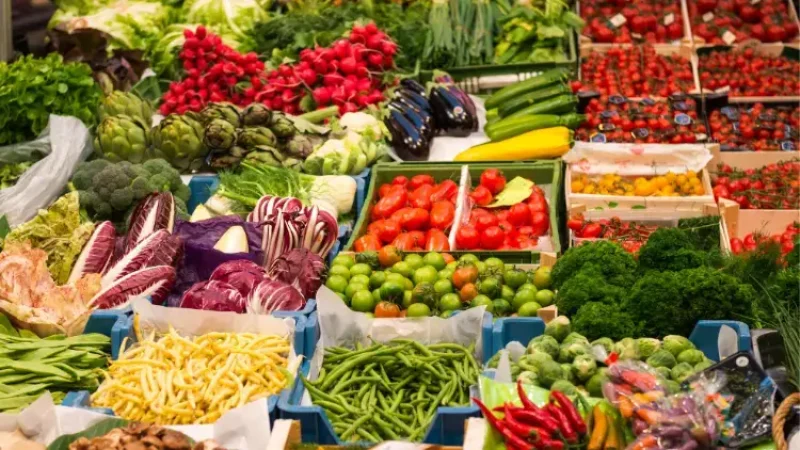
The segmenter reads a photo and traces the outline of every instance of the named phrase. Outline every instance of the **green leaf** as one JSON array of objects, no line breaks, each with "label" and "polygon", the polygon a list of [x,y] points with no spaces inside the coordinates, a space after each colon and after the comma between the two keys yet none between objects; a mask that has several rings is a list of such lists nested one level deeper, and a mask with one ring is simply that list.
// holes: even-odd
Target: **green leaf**
[{"label": "green leaf", "polygon": [[646,206],[644,205],[635,205],[631,206],[631,209],[646,209]]},{"label": "green leaf", "polygon": [[4,239],[8,234],[11,230],[6,216],[4,216],[6,215],[0,216],[0,240]]},{"label": "green leaf", "polygon": [[520,177],[516,177],[509,182],[508,182],[503,190],[495,198],[493,203],[486,206],[490,208],[505,206],[512,206],[525,200],[532,195],[534,183],[530,180]]},{"label": "green leaf", "polygon": [[69,450],[70,444],[82,437],[89,439],[96,437],[102,436],[114,429],[122,427],[130,423],[126,420],[122,419],[109,419],[100,422],[79,433],[61,436],[51,443],[47,448],[47,450]]},{"label": "green leaf", "polygon": [[67,85],[63,83],[59,83],[58,86],[58,92],[62,94],[64,94],[68,91],[68,87]]},{"label": "green leaf", "polygon": [[611,208],[616,208],[618,205],[618,203],[616,202],[608,202],[608,207]]}]

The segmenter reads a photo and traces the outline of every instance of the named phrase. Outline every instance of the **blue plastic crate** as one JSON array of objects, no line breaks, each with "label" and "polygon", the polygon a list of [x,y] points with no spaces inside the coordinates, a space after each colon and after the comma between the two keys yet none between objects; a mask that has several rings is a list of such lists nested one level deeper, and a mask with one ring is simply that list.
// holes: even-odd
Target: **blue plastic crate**
[{"label": "blue plastic crate", "polygon": [[505,347],[509,343],[515,341],[519,342],[525,345],[534,338],[544,333],[545,324],[543,320],[537,317],[508,317],[499,319],[494,323],[493,332],[493,344],[491,353],[483,359],[485,364],[491,356],[492,356]]},{"label": "blue plastic crate", "polygon": [[[301,316],[305,318],[303,325],[307,328],[307,319],[309,315],[316,311],[316,301],[313,299],[309,299],[303,309],[298,311],[276,311],[272,313],[273,316],[281,318],[291,318]],[[304,335],[304,341],[305,339],[305,333]]]},{"label": "blue plastic crate", "polygon": [[122,341],[127,334],[126,324],[129,318],[128,316],[129,309],[116,310],[112,309],[108,310],[94,310],[91,314],[82,334],[97,333],[107,336],[111,338],[111,352],[112,358],[116,359],[118,351]]},{"label": "blue plastic crate", "polygon": [[[344,445],[335,432],[323,409],[316,405],[304,406],[300,405],[305,389],[298,377],[291,391],[285,391],[280,395],[279,403],[280,417],[284,419],[297,420],[301,422],[302,442],[326,445]],[[429,444],[463,446],[465,420],[472,417],[480,417],[480,410],[474,405],[462,407],[439,407],[436,416],[422,442]],[[318,315],[315,311],[308,319],[306,331],[306,342],[309,358],[313,355],[319,335]],[[492,315],[487,312],[484,317],[482,333],[482,346],[484,359],[489,358],[485,355],[492,347]]]}]

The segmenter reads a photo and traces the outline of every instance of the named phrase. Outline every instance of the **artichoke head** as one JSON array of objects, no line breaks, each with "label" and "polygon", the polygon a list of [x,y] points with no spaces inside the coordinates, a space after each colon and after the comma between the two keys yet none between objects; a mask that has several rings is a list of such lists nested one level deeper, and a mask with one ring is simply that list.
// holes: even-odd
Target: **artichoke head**
[{"label": "artichoke head", "polygon": [[232,169],[238,167],[243,158],[224,153],[214,154],[210,156],[208,163],[211,168],[218,169]]},{"label": "artichoke head", "polygon": [[277,167],[281,167],[282,163],[285,158],[278,149],[273,147],[262,145],[254,148],[245,158],[246,161],[257,164],[263,164]]},{"label": "artichoke head", "polygon": [[287,153],[292,156],[299,159],[306,159],[322,141],[321,137],[310,135],[296,134],[287,141],[284,147]]},{"label": "artichoke head", "polygon": [[272,111],[264,105],[259,103],[253,103],[244,109],[241,115],[241,121],[243,126],[269,126],[272,118]]},{"label": "artichoke head", "polygon": [[152,135],[154,149],[156,156],[166,160],[180,171],[192,171],[200,168],[208,151],[203,142],[204,129],[201,123],[185,115],[170,114],[159,125],[153,128]]},{"label": "artichoke head", "polygon": [[98,114],[101,120],[111,116],[126,115],[140,120],[149,126],[151,122],[154,111],[151,103],[130,92],[114,91],[103,98],[99,107]]},{"label": "artichoke head", "polygon": [[225,120],[221,119],[213,119],[206,127],[204,131],[204,143],[209,149],[228,150],[236,143],[236,129],[232,124]]},{"label": "artichoke head", "polygon": [[273,113],[271,122],[269,127],[275,135],[279,138],[289,138],[293,136],[297,131],[295,127],[293,122],[284,115],[277,113]]},{"label": "artichoke head", "polygon": [[150,131],[140,120],[127,115],[108,116],[98,125],[94,141],[95,151],[102,155],[102,157],[113,162],[128,161],[135,163],[140,163],[149,159]]},{"label": "artichoke head", "polygon": [[289,157],[282,162],[282,166],[288,169],[298,172],[302,172],[303,166],[303,161],[299,159],[293,157]]},{"label": "artichoke head", "polygon": [[248,127],[246,128],[240,129],[237,138],[238,145],[249,149],[259,146],[266,146],[273,147],[278,143],[275,135],[268,127]]},{"label": "artichoke head", "polygon": [[211,103],[199,113],[199,121],[206,125],[215,119],[220,119],[228,122],[235,127],[239,127],[241,124],[240,110],[237,106],[230,103],[223,102],[219,103]]}]

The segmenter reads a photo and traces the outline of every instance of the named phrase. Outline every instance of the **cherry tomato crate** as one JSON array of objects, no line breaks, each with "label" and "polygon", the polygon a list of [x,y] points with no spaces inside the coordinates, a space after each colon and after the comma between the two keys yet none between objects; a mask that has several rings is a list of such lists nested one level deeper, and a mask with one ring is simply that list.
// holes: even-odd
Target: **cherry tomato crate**
[{"label": "cherry tomato crate", "polygon": [[[701,15],[698,13],[696,18],[692,13],[692,4],[696,4],[698,0],[683,0],[687,10],[690,14],[687,15],[687,23],[690,28],[692,43],[696,46],[714,45],[697,34],[697,29],[702,25],[707,24],[715,26],[715,12],[720,13],[716,9]],[[720,39],[726,43],[732,45],[750,45],[763,43],[756,38],[752,37],[737,42],[736,35],[730,31],[728,24],[720,27],[716,27],[717,33],[722,32]],[[779,0],[779,2],[785,4],[789,22],[794,22],[799,27],[797,6],[794,0]],[[757,11],[765,7],[763,0],[748,0],[747,3]],[[800,33],[793,38],[781,42],[800,44]],[[768,29],[768,24],[763,26]],[[740,6],[737,1],[736,6]],[[741,15],[737,15],[741,20]],[[748,24],[748,21],[742,21]]]},{"label": "cherry tomato crate", "polygon": [[[310,354],[306,353],[307,348],[305,338],[307,332],[312,335],[319,335],[318,330],[307,328],[307,323],[311,323],[311,327],[318,326],[317,321],[309,322],[304,315],[295,315],[290,317],[295,321],[294,346],[296,354],[301,355],[306,359],[310,358]],[[127,338],[130,344],[136,342],[136,334],[134,330],[134,316],[122,316],[114,327],[114,331],[122,338],[112,341],[112,359],[117,360],[121,349],[122,341]],[[67,394],[61,405],[66,406],[87,409],[114,417],[113,411],[108,408],[99,408],[91,407],[90,400],[91,393],[87,391],[72,391]],[[267,401],[267,405],[271,424],[277,419],[279,414],[278,407],[279,396],[289,392],[295,387],[291,384],[279,394],[270,396]],[[308,361],[304,361],[299,368],[300,372],[307,376],[310,367]],[[276,317],[282,317],[276,313]]]},{"label": "cherry tomato crate", "polygon": [[[659,13],[657,20],[656,26],[666,27],[678,21],[682,31],[680,39],[669,40],[665,39],[657,43],[669,45],[691,44],[691,37],[690,23],[688,17],[688,9],[684,0],[674,3],[679,3],[681,17],[677,17],[672,13]],[[592,25],[592,19],[598,16],[588,17],[584,17],[589,11],[590,7],[587,1],[576,1],[576,8],[578,15],[587,23],[579,38],[579,43],[582,45],[589,43],[596,44],[602,44],[598,41],[593,41],[591,37],[582,33],[589,30]],[[634,23],[628,24],[628,20],[623,13],[624,7],[619,7],[618,10],[612,11],[611,15],[607,17],[603,17],[602,23],[613,32],[617,29],[626,24],[632,26]],[[631,32],[632,44],[641,44],[646,43],[644,35]],[[628,6],[628,3],[634,2],[616,2],[622,6]],[[633,22],[633,17],[640,16],[638,13],[631,18],[631,22]],[[648,31],[653,24],[647,24]],[[638,5],[634,4],[630,6],[635,9]],[[609,42],[602,42],[603,45]],[[652,1],[648,3],[658,3]]]},{"label": "cherry tomato crate", "polygon": [[[284,390],[281,394],[278,404],[281,419],[295,420],[301,422],[302,442],[324,445],[347,445],[339,439],[325,413],[322,407],[314,405],[302,405],[305,389],[299,375],[291,390]],[[422,441],[427,444],[463,446],[465,421],[472,417],[480,417],[480,411],[476,405],[472,404],[462,407],[439,407],[435,418]],[[493,324],[492,315],[487,312],[484,316],[481,335],[482,341],[482,364],[486,363],[491,355],[492,348]],[[313,353],[320,335],[317,313],[315,312],[309,317],[306,338],[306,346]],[[308,374],[310,369],[306,368],[309,363],[307,360],[304,364],[304,374]]]},{"label": "cherry tomato crate", "polygon": [[[550,193],[547,197],[550,220],[550,232],[556,253],[561,250],[559,219],[563,213],[563,202],[561,196],[562,165],[560,159],[522,162],[484,162],[467,164],[455,162],[425,163],[380,163],[373,167],[369,188],[357,222],[349,241],[342,251],[354,251],[355,242],[358,238],[367,234],[367,229],[370,222],[370,213],[378,198],[377,192],[381,184],[390,183],[397,176],[405,176],[410,178],[415,175],[426,174],[432,176],[437,183],[447,180],[453,180],[459,184],[459,198],[457,202],[454,223],[449,235],[451,249],[454,248],[455,234],[464,214],[468,214],[462,200],[472,186],[466,186],[466,179],[462,176],[463,170],[468,170],[471,179],[478,180],[484,169],[493,168],[501,170],[508,181],[517,176],[524,177],[538,184],[549,188],[544,191]],[[523,250],[514,251],[466,250],[455,249],[448,252],[457,258],[461,255],[468,253],[474,254],[482,259],[494,256],[508,263],[538,263],[540,252]]]},{"label": "cherry tomato crate", "polygon": [[732,251],[730,240],[735,238],[742,239],[749,234],[759,234],[767,238],[776,235],[782,235],[786,230],[787,226],[800,221],[800,210],[773,210],[751,209],[741,209],[737,203],[731,200],[720,199],[720,211],[723,221],[723,239],[727,242],[726,250]]}]

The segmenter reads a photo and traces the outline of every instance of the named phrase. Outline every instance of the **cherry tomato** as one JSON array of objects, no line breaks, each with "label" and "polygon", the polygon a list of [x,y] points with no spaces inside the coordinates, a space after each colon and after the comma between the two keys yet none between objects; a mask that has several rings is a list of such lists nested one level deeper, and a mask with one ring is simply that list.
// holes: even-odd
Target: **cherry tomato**
[{"label": "cherry tomato", "polygon": [[573,217],[574,218],[570,218],[567,222],[567,227],[574,232],[577,233],[581,231],[584,225],[584,221],[583,218]]},{"label": "cherry tomato", "polygon": [[416,175],[411,178],[408,187],[413,190],[415,190],[424,185],[434,186],[435,182],[432,176],[423,174],[421,175]]},{"label": "cherry tomato", "polygon": [[478,185],[473,191],[470,195],[473,200],[476,203],[481,206],[485,206],[491,203],[493,199],[493,197],[489,189],[482,185]]},{"label": "cherry tomato", "polygon": [[419,208],[413,208],[404,215],[400,223],[403,229],[408,230],[422,230],[428,227],[430,217],[429,213],[427,210]]},{"label": "cherry tomato", "polygon": [[371,219],[375,220],[389,217],[403,207],[404,207],[407,201],[407,195],[405,191],[401,191],[393,190],[387,195],[379,200],[372,209]]},{"label": "cherry tomato", "polygon": [[476,224],[476,229],[480,232],[484,231],[487,228],[498,225],[498,218],[495,216],[490,214],[486,214],[478,217]]},{"label": "cherry tomato", "polygon": [[444,200],[448,200],[454,203],[455,198],[458,193],[458,185],[454,181],[450,180],[445,180],[435,187],[431,195],[431,201],[434,202]]},{"label": "cherry tomato", "polygon": [[491,226],[481,231],[480,244],[481,248],[491,250],[500,248],[503,244],[505,236],[502,230],[499,226]]},{"label": "cherry tomato", "polygon": [[602,232],[602,226],[597,223],[588,223],[583,229],[580,237],[587,238],[596,238],[600,236]]},{"label": "cherry tomato", "polygon": [[456,234],[456,245],[458,249],[472,249],[477,248],[480,242],[480,235],[476,228],[470,225],[462,225]]},{"label": "cherry tomato", "polygon": [[506,180],[501,171],[497,169],[485,169],[480,177],[480,184],[488,189],[492,195],[496,195],[502,191],[506,184]]},{"label": "cherry tomato", "polygon": [[381,249],[382,245],[378,238],[376,236],[368,234],[357,239],[355,243],[355,248],[356,252],[377,251]]},{"label": "cherry tomato", "polygon": [[523,203],[519,203],[510,207],[508,214],[508,221],[512,224],[517,226],[521,226],[526,225],[530,223],[530,216],[531,212],[527,204]]},{"label": "cherry tomato", "polygon": [[430,214],[430,226],[436,228],[443,230],[447,230],[452,224],[455,216],[455,206],[449,201],[437,201],[432,206]]},{"label": "cherry tomato", "polygon": [[430,210],[432,203],[431,199],[431,195],[434,189],[433,185],[425,184],[419,187],[409,194],[408,198],[408,202],[411,207],[417,208],[421,208],[426,210]]},{"label": "cherry tomato", "polygon": [[440,252],[445,251],[449,251],[450,249],[448,238],[442,230],[435,228],[432,228],[427,232],[426,239],[425,251],[435,251]]},{"label": "cherry tomato", "polygon": [[739,254],[743,252],[744,250],[744,245],[741,239],[737,238],[731,238],[730,241],[731,250],[733,254]]},{"label": "cherry tomato", "polygon": [[719,201],[720,198],[728,199],[732,198],[729,189],[724,185],[717,185],[712,189],[715,200]]},{"label": "cherry tomato", "polygon": [[533,234],[535,236],[542,236],[546,234],[549,228],[549,217],[547,213],[541,212],[533,212],[531,216],[531,225],[534,231]]},{"label": "cherry tomato", "polygon": [[407,177],[401,175],[396,177],[392,180],[392,184],[397,185],[399,185],[405,187],[407,186],[409,181]]},{"label": "cherry tomato", "polygon": [[400,317],[400,307],[396,304],[386,301],[382,301],[377,304],[374,310],[374,316],[377,318],[396,318]]}]

